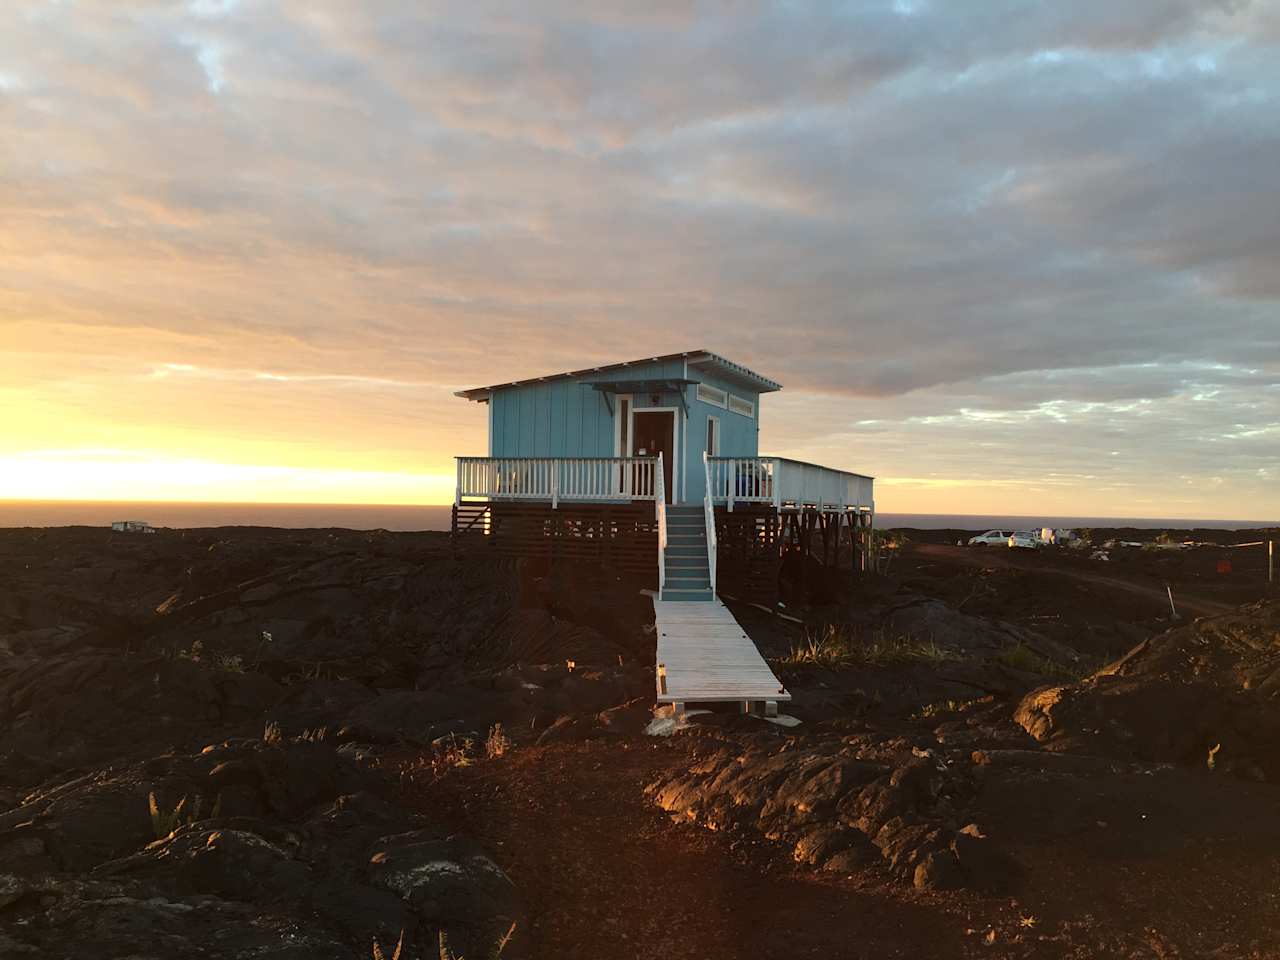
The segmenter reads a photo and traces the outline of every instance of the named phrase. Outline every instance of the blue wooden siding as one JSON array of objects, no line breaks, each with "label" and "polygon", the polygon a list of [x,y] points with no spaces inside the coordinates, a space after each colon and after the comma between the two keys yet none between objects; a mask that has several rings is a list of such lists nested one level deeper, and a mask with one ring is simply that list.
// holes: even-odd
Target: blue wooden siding
[{"label": "blue wooden siding", "polygon": [[691,503],[701,501],[705,492],[705,475],[702,463],[702,454],[706,447],[708,417],[718,417],[720,433],[719,455],[730,457],[754,457],[758,455],[759,394],[698,370],[690,373],[690,378],[752,402],[755,407],[755,416],[748,417],[717,405],[698,400],[696,384],[687,387],[689,412],[686,457],[684,500]]},{"label": "blue wooden siding", "polygon": [[[580,380],[560,380],[494,390],[491,396],[491,456],[550,457],[614,457],[617,403],[613,398],[614,413],[610,412],[601,393],[587,384],[592,381],[616,381],[689,377],[756,403],[756,417],[751,418],[696,399],[696,385],[686,387],[687,421],[677,411],[675,445],[678,457],[677,498],[683,502],[700,502],[704,493],[703,453],[709,415],[720,418],[720,451],[723,456],[757,456],[759,395],[697,370],[686,370],[683,361],[637,364],[621,370],[585,374]],[[648,393],[632,397],[634,411],[655,407],[680,407],[675,394],[660,395],[656,404]]]}]

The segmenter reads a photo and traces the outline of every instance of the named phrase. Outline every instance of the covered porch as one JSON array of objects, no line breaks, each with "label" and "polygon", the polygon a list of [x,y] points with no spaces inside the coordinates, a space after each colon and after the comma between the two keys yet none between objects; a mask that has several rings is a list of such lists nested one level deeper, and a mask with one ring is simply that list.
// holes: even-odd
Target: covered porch
[{"label": "covered porch", "polygon": [[[542,501],[557,509],[561,503],[675,502],[664,474],[662,457],[457,457],[456,505],[468,499]],[[691,490],[690,503],[706,499],[731,511],[743,504],[771,505],[779,512],[814,510],[827,513],[857,512],[874,515],[873,477],[782,457],[751,457],[705,457],[704,490]]]},{"label": "covered porch", "polygon": [[788,558],[811,558],[825,571],[847,568],[852,575],[869,569],[874,521],[874,480],[868,476],[781,457],[702,457],[687,486],[698,498],[678,504],[661,454],[655,457],[458,457],[453,529],[455,537],[480,536],[497,554],[516,557],[591,560],[649,577],[663,598],[712,600],[720,593],[767,604],[779,600],[782,589],[782,563]]}]

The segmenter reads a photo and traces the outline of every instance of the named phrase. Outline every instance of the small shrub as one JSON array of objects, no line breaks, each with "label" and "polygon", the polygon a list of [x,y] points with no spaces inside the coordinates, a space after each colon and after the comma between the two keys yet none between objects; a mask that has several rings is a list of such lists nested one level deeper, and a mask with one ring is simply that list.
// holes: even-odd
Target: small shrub
[{"label": "small shrub", "polygon": [[1083,661],[1073,665],[1062,664],[1041,655],[1022,644],[1018,645],[1002,652],[993,659],[997,662],[1013,669],[1050,678],[1075,680],[1087,675],[1091,671],[1088,664]]},{"label": "small shrub", "polygon": [[242,657],[237,654],[218,654],[214,656],[214,663],[217,668],[226,672],[243,673],[245,670]]},{"label": "small shrub", "polygon": [[807,629],[803,642],[793,646],[788,655],[773,661],[782,667],[819,666],[834,668],[855,665],[870,665],[881,666],[914,662],[941,663],[959,658],[957,653],[939,645],[932,639],[924,640],[906,635],[891,636],[883,630],[877,630],[869,641],[859,639],[850,627],[843,625],[827,625],[819,630]]}]

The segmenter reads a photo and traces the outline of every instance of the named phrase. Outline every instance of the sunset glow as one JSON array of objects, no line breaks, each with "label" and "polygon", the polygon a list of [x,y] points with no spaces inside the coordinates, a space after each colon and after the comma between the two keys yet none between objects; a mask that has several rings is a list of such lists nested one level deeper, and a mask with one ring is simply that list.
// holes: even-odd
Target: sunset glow
[{"label": "sunset glow", "polygon": [[1002,24],[943,5],[881,5],[803,14],[784,5],[537,5],[502,11],[481,5],[86,4],[32,4],[0,14],[0,135],[6,147],[0,196],[0,497],[438,504],[453,500],[453,456],[485,453],[486,409],[453,396],[462,388],[679,350],[712,349],[785,384],[762,404],[760,450],[874,474],[882,512],[1280,518],[1279,142],[1274,135],[1278,32],[1258,6],[1145,16],[1113,4],[1068,24],[1046,7]]}]

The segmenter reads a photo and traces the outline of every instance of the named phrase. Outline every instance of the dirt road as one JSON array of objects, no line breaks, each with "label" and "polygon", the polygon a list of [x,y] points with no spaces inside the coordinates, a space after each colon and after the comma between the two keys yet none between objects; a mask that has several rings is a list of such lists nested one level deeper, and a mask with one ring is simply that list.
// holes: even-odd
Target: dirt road
[{"label": "dirt road", "polygon": [[[982,568],[1014,568],[1048,572],[1082,582],[1137,595],[1166,604],[1169,598],[1163,585],[1115,577],[1054,563],[1046,563],[1045,559],[1034,552],[994,547],[968,547],[934,544],[916,544],[909,547],[916,555]],[[1206,598],[1187,594],[1183,588],[1173,594],[1179,613],[1192,616],[1210,616],[1229,612],[1235,609],[1232,605]]]}]

